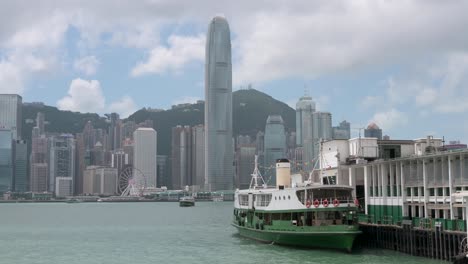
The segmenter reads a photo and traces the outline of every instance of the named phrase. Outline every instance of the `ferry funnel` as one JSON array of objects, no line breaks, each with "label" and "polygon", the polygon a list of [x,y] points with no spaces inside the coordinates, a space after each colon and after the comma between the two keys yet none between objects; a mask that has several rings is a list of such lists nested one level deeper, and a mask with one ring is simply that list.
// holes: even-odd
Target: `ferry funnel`
[{"label": "ferry funnel", "polygon": [[278,159],[276,162],[276,187],[280,189],[284,188],[288,187],[287,188],[291,187],[290,163],[288,159]]}]

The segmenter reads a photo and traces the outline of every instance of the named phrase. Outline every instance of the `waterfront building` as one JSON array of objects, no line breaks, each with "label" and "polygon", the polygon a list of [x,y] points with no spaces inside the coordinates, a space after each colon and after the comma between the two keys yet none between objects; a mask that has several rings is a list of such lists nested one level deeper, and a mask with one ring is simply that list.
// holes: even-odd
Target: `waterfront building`
[{"label": "waterfront building", "polygon": [[115,195],[117,192],[118,176],[118,172],[117,168],[113,168],[97,166],[88,166],[84,172],[83,187],[83,193],[87,194],[98,195]]},{"label": "waterfront building", "polygon": [[[112,152],[111,167],[117,169],[117,174],[120,175],[123,170],[129,165],[129,155],[126,153],[121,149],[120,149]],[[159,175],[161,174],[156,174]]]},{"label": "waterfront building", "polygon": [[12,136],[14,140],[21,139],[22,127],[22,97],[16,94],[0,94],[0,128],[5,129],[11,130]]},{"label": "waterfront building", "polygon": [[54,179],[55,183],[55,193],[56,197],[65,197],[73,195],[73,178],[71,177],[57,177]]},{"label": "waterfront building", "polygon": [[35,127],[32,131],[38,131],[33,133],[31,148],[30,165],[30,188],[32,192],[46,192],[48,189],[48,140],[44,134],[39,135],[39,128]]},{"label": "waterfront building", "polygon": [[213,191],[220,190],[233,190],[233,164],[232,129],[232,79],[231,48],[230,31],[228,23],[226,19],[217,15],[211,20],[207,34],[205,66],[205,170],[206,178],[205,189]]},{"label": "waterfront building", "polygon": [[134,163],[133,161],[134,168],[138,169],[146,178],[147,187],[156,187],[157,177],[157,168],[156,164],[157,152],[157,132],[152,128],[144,128],[143,127],[136,129],[133,136],[134,140]]},{"label": "waterfront building", "polygon": [[335,139],[350,139],[351,137],[351,128],[350,123],[345,120],[341,122],[340,123],[338,126],[332,128],[333,134],[332,138]]},{"label": "waterfront building", "polygon": [[171,156],[172,164],[172,189],[182,189],[186,186],[192,186],[192,157],[191,128],[188,126],[178,126],[172,128]]},{"label": "waterfront building", "polygon": [[255,145],[245,144],[237,148],[236,155],[236,168],[235,187],[241,189],[248,189],[250,185],[251,177],[252,179],[251,173],[253,172],[255,165],[255,160],[256,150]]},{"label": "waterfront building", "polygon": [[12,191],[13,176],[13,172],[12,143],[13,132],[9,129],[4,129],[0,128],[0,195],[8,191]]},{"label": "waterfront building", "polygon": [[264,141],[264,172],[263,174],[269,185],[273,185],[276,184],[275,174],[276,168],[275,169],[276,160],[279,159],[285,158],[286,152],[286,136],[283,119],[280,115],[269,115],[266,122]]},{"label": "waterfront building", "polygon": [[366,129],[364,131],[364,137],[372,137],[376,138],[380,140],[382,140],[382,131],[376,123],[370,123]]},{"label": "waterfront building", "polygon": [[[65,184],[69,184],[69,179],[72,187],[70,192],[73,193],[73,181],[75,177],[75,141],[72,134],[63,134],[61,135],[57,135],[50,137],[49,142],[49,183],[49,191],[54,191],[59,190],[64,192]],[[56,177],[60,177],[64,182],[62,186],[57,186],[56,181]]]},{"label": "waterfront building", "polygon": [[13,163],[13,190],[16,192],[25,192],[29,191],[28,172],[27,144],[25,140],[13,140],[13,153],[12,157],[14,158]]},{"label": "waterfront building", "polygon": [[161,186],[159,187],[166,186],[170,186],[169,171],[168,160],[168,156],[164,155],[157,155],[157,176],[158,174],[157,181],[157,186]]},{"label": "waterfront building", "polygon": [[203,125],[199,125],[192,127],[192,137],[191,135],[192,143],[192,173],[191,171],[192,179],[192,184],[198,186],[202,189],[205,185],[205,130]]}]

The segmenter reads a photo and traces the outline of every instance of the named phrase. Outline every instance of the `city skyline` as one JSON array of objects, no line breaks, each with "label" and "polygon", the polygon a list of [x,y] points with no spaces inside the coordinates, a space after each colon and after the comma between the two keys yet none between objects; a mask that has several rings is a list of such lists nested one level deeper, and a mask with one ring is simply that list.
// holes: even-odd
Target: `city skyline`
[{"label": "city skyline", "polygon": [[[254,87],[293,106],[306,89],[321,109],[329,109],[337,120],[346,120],[361,128],[373,121],[394,137],[416,137],[427,134],[454,140],[468,141],[468,127],[458,122],[468,111],[463,102],[468,96],[466,89],[467,55],[468,39],[456,29],[466,27],[468,20],[462,11],[467,3],[426,3],[411,1],[405,3],[364,1],[359,4],[345,1],[337,3],[319,2],[313,5],[307,2],[286,3],[273,0],[266,9],[264,3],[247,4],[241,1],[237,4],[221,1],[214,3],[186,3],[183,10],[173,3],[121,1],[120,8],[108,9],[92,2],[60,3],[45,2],[36,8],[35,3],[25,7],[18,3],[5,1],[0,4],[1,9],[10,11],[1,18],[8,27],[0,33],[0,93],[19,93],[25,102],[40,101],[64,109],[97,113],[117,112],[123,117],[142,107],[168,108],[173,104],[193,101],[203,98],[203,57],[208,19],[221,12],[230,22],[233,34],[233,89],[237,90],[252,83]],[[428,30],[433,21],[440,21],[433,30]],[[91,96],[80,96],[80,90]],[[290,25],[296,25],[292,31]]]}]

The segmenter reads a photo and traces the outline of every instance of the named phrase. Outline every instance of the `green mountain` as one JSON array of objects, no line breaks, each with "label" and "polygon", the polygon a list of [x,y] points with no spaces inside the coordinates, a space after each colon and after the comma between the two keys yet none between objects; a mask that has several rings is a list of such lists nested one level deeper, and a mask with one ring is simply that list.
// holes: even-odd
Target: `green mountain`
[{"label": "green mountain", "polygon": [[[233,134],[236,136],[241,134],[255,136],[256,132],[260,130],[264,130],[267,117],[272,114],[278,114],[282,116],[285,122],[285,126],[288,131],[295,131],[295,111],[285,103],[281,102],[262,92],[252,89],[240,90],[233,92]],[[154,127],[158,134],[158,153],[165,155],[170,155],[171,139],[171,128],[180,125],[187,125],[192,126],[204,123],[204,103],[199,103],[178,107],[163,111],[155,112],[144,108],[131,115],[127,120],[132,120],[138,123],[148,120],[153,120]],[[61,111],[54,107],[42,105],[30,104],[23,105],[23,115],[24,119],[35,119],[37,112],[44,112],[47,121],[46,130],[50,132],[76,133],[82,131],[86,122],[91,120],[95,128],[107,128],[106,119],[96,114]],[[27,121],[23,128],[23,137],[30,142],[32,128],[36,123]]]}]

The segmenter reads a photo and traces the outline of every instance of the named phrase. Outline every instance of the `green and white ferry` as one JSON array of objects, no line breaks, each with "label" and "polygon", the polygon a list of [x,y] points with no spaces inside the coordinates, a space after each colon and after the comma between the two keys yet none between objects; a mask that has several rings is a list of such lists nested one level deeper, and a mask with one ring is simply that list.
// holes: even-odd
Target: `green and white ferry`
[{"label": "green and white ferry", "polygon": [[[236,190],[234,204],[234,218],[232,224],[242,236],[263,242],[298,247],[333,249],[351,252],[355,238],[360,234],[357,218],[358,201],[352,197],[352,188],[348,186],[311,184],[310,180],[303,183],[295,177],[291,182],[290,164],[287,159],[276,160],[276,187],[267,188],[259,172],[256,157],[255,162],[255,168],[249,190]],[[259,180],[264,184],[258,185]]]}]

